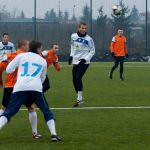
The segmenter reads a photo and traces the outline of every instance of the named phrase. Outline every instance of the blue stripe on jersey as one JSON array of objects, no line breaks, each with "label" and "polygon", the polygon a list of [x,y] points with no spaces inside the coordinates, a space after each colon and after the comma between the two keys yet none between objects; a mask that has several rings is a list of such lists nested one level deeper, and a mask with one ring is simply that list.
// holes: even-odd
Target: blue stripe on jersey
[{"label": "blue stripe on jersey", "polygon": [[14,48],[11,46],[5,46],[1,49],[0,50],[12,50]]},{"label": "blue stripe on jersey", "polygon": [[88,45],[88,41],[84,39],[80,38],[79,38],[74,41],[76,42],[81,43],[87,45]]}]

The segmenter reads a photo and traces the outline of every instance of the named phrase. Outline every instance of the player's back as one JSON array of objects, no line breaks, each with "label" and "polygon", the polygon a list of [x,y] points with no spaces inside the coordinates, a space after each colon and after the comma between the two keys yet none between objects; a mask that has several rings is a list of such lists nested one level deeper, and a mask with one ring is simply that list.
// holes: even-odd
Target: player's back
[{"label": "player's back", "polygon": [[44,77],[46,74],[46,67],[47,69],[46,61],[39,55],[34,53],[28,52],[27,53],[23,53],[18,55],[16,58],[16,60],[18,56],[19,57],[18,72],[17,77],[17,81],[14,87],[14,92],[19,91],[29,91],[29,90],[33,91],[37,91],[41,92],[42,90],[42,75],[45,70]]}]

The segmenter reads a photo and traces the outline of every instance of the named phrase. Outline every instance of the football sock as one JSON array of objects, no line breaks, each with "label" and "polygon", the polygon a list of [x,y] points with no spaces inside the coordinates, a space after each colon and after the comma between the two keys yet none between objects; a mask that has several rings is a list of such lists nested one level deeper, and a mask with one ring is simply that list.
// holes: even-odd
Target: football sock
[{"label": "football sock", "polygon": [[8,120],[5,116],[1,116],[0,119],[0,129],[7,124]]},{"label": "football sock", "polygon": [[48,121],[47,124],[49,129],[51,133],[51,135],[57,135],[56,132],[55,123],[53,119],[52,119]]},{"label": "football sock", "polygon": [[33,133],[37,134],[37,113],[35,112],[29,112],[29,121],[31,125],[32,130],[32,134]]},{"label": "football sock", "polygon": [[82,91],[78,91],[77,95],[77,99],[78,101],[82,101],[83,97],[82,99],[82,94],[83,92]]},{"label": "football sock", "polygon": [[0,115],[2,115],[4,111],[3,109],[0,109]]}]

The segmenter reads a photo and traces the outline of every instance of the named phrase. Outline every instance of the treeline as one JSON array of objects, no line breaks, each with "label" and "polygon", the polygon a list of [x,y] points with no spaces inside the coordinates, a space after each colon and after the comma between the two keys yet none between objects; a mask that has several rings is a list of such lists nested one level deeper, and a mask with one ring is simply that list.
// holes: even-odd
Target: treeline
[{"label": "treeline", "polygon": [[[109,45],[113,35],[115,34],[118,28],[124,29],[127,37],[128,45],[130,54],[136,54],[145,55],[146,51],[145,50],[145,22],[145,13],[140,13],[135,4],[131,10],[124,2],[123,0],[120,0],[120,4],[123,8],[123,12],[118,18],[112,14],[109,17],[104,11],[104,7],[102,6],[99,7],[98,14],[97,18],[92,20],[93,24],[93,31],[92,35],[94,39],[96,47],[96,52],[98,57],[106,57],[109,53]],[[62,12],[60,9],[57,14],[54,9],[52,9],[46,12],[44,16],[43,23],[37,21],[37,35],[38,39],[43,41],[45,49],[49,47],[49,43],[55,41],[59,42],[62,50],[59,52],[64,55],[68,55],[70,50],[70,35],[74,32],[76,32],[78,21],[86,21],[90,26],[90,9],[87,4],[83,9],[81,16],[77,18],[74,13],[71,17],[67,11]],[[21,38],[23,36],[27,38],[32,39],[34,34],[32,23],[13,24],[13,29],[8,27],[10,27],[10,22],[7,27],[7,23],[1,24],[1,31],[4,31],[6,29],[13,35],[15,35],[15,43],[17,40],[17,38]],[[19,12],[18,11],[11,13],[7,12],[6,7],[0,7],[0,20],[12,18],[17,18],[26,19],[26,15],[23,11]],[[150,13],[148,13],[148,21],[149,25],[148,30],[148,48],[150,48]],[[150,49],[147,50],[150,51]],[[31,31],[29,32],[26,31]]]}]

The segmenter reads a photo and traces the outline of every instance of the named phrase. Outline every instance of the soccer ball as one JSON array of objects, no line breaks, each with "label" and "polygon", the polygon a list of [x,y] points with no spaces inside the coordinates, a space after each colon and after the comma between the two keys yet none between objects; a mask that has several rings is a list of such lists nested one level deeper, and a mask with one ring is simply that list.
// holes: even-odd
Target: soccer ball
[{"label": "soccer ball", "polygon": [[119,5],[115,5],[112,7],[113,15],[118,16],[122,14],[122,7]]}]

